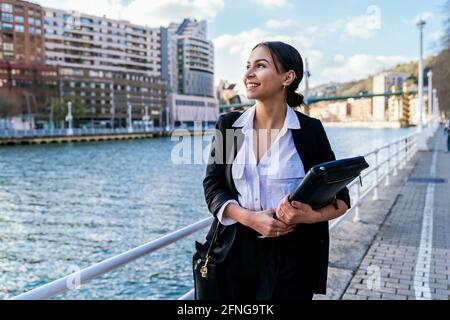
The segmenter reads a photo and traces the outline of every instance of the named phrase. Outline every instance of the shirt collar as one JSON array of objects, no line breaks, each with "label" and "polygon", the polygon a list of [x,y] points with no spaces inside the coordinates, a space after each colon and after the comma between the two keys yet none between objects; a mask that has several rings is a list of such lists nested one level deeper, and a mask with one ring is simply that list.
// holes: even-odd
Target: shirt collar
[{"label": "shirt collar", "polygon": [[[253,129],[253,125],[254,117],[256,109],[256,104],[247,110],[233,123],[232,127],[242,127],[242,131],[245,135],[249,130]],[[287,111],[283,127],[279,133],[283,133],[290,129],[300,129],[300,123],[298,118],[294,110],[287,104]]]}]

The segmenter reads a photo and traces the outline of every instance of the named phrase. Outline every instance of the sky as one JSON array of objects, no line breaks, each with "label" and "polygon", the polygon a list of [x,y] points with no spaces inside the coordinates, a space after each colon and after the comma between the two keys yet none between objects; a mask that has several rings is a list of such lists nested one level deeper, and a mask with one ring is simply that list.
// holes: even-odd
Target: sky
[{"label": "sky", "polygon": [[415,24],[420,16],[427,22],[424,31],[424,55],[428,56],[440,52],[439,40],[443,33],[445,16],[445,0],[308,0],[131,0],[38,0],[34,2],[48,7],[73,10],[96,15],[127,20],[133,23],[155,27],[166,26],[171,22],[181,22],[183,18],[190,17],[208,21],[208,38],[213,41],[215,50],[215,84],[223,79],[237,84],[237,88],[243,93],[242,78],[251,49],[259,42],[277,40],[287,42],[298,49],[303,58],[308,59],[311,76],[310,81],[312,86],[330,82],[342,82],[364,78],[396,64],[418,59],[419,51],[419,31]]}]

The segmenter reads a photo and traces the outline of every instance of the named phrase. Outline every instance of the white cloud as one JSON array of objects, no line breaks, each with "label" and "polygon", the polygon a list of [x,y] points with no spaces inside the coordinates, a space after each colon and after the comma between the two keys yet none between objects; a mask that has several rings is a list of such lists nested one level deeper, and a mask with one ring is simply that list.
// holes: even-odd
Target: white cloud
[{"label": "white cloud", "polygon": [[346,21],[343,19],[339,19],[333,22],[328,24],[325,29],[327,33],[334,33],[341,30],[345,25]]},{"label": "white cloud", "polygon": [[306,32],[309,34],[315,34],[317,33],[319,29],[318,26],[314,25],[315,26],[310,26],[306,28]]},{"label": "white cloud", "polygon": [[152,26],[153,27],[165,26],[172,22],[178,22],[187,17],[195,18],[200,20],[205,19],[209,21],[213,20],[217,14],[224,6],[224,0],[153,0],[149,2],[145,0],[133,0],[125,4],[120,0],[95,0],[95,6],[92,0],[38,0],[37,2],[45,7],[58,8],[66,10],[73,10],[98,16],[106,15],[109,18],[126,20],[135,24]]},{"label": "white cloud", "polygon": [[381,20],[382,16],[380,6],[372,5],[367,7],[366,14],[362,15],[354,16],[348,16],[348,17],[339,19],[333,22],[328,24],[321,33],[323,35],[328,35],[332,33],[341,32],[341,39],[357,38],[368,39],[373,38],[381,28]]},{"label": "white cloud", "polygon": [[241,93],[245,92],[242,82],[242,78],[245,71],[245,64],[254,46],[258,43],[264,41],[282,41],[290,44],[296,48],[301,54],[303,58],[308,58],[309,64],[311,69],[319,65],[322,58],[322,52],[312,48],[312,40],[303,35],[282,35],[269,29],[255,28],[253,29],[244,31],[233,35],[229,34],[221,35],[213,40],[215,47],[215,64],[216,84],[223,79],[237,84],[237,88]]},{"label": "white cloud", "polygon": [[321,82],[323,83],[331,81],[342,82],[361,79],[381,71],[385,68],[395,66],[396,64],[413,60],[413,58],[402,56],[378,56],[366,54],[356,54],[349,57],[346,57],[342,55],[336,55],[330,65],[325,67],[324,68],[321,75]]},{"label": "white cloud", "polygon": [[290,27],[295,25],[295,23],[292,19],[282,20],[278,20],[272,19],[268,21],[267,21],[265,25],[267,28],[272,29],[277,29]]},{"label": "white cloud", "polygon": [[345,34],[347,37],[362,38],[366,39],[373,38],[376,34],[376,33],[380,28],[380,22],[375,19],[373,15],[360,15],[362,16],[348,17],[345,26]]},{"label": "white cloud", "polygon": [[345,56],[341,54],[338,54],[334,56],[333,61],[337,63],[345,63]]},{"label": "white cloud", "polygon": [[288,0],[254,0],[254,2],[268,8],[276,7],[280,7],[284,6],[288,4]]}]

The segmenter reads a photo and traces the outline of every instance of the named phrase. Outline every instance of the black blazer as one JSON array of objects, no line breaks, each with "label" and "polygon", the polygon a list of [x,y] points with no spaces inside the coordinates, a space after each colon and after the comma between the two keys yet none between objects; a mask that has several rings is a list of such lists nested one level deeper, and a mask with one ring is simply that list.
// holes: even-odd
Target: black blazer
[{"label": "black blazer", "polygon": [[[206,175],[203,181],[204,193],[209,210],[215,218],[206,237],[208,244],[211,240],[213,233],[218,222],[216,215],[225,202],[232,199],[237,200],[238,194],[233,181],[231,170],[233,161],[243,141],[244,137],[241,128],[233,128],[232,125],[243,112],[231,112],[220,116],[216,124],[216,133],[213,138],[210,153],[210,160],[206,169]],[[311,279],[314,293],[326,293],[326,287],[329,251],[329,232],[328,221],[315,224],[301,224],[296,227],[292,237],[292,241],[298,242],[299,250],[309,264],[308,275]],[[296,111],[300,124],[300,129],[291,130],[295,146],[304,166],[306,173],[313,165],[325,162],[335,160],[335,156],[332,150],[322,124],[319,120],[307,116]],[[233,243],[236,235],[236,224],[221,228],[215,247],[212,253],[216,260],[221,261],[225,258]],[[345,186],[337,195],[337,198],[343,200],[350,209],[350,199],[348,190]],[[222,139],[217,135],[220,130]]]}]

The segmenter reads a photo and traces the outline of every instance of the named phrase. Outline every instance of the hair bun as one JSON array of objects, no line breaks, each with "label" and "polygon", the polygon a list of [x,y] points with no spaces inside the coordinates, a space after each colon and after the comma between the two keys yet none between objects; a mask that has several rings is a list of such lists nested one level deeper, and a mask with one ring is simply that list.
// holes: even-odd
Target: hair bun
[{"label": "hair bun", "polygon": [[301,94],[294,92],[289,92],[287,97],[287,101],[288,105],[294,108],[295,107],[302,105],[304,101],[304,96]]}]

